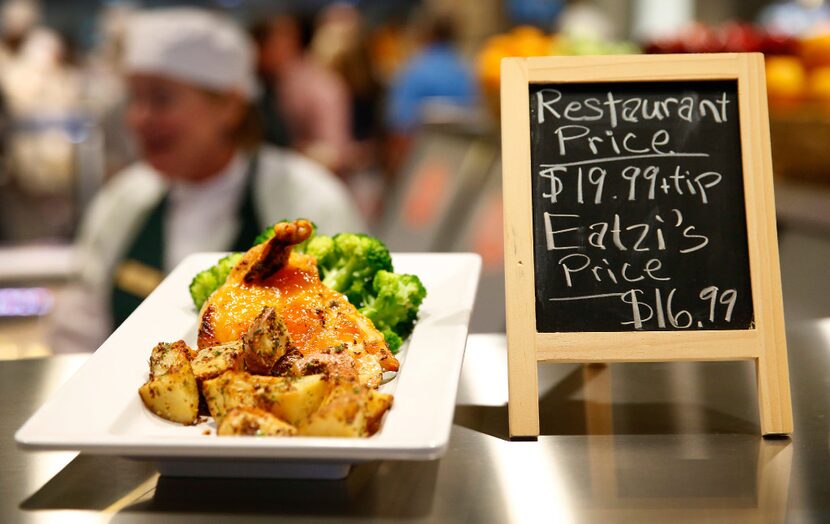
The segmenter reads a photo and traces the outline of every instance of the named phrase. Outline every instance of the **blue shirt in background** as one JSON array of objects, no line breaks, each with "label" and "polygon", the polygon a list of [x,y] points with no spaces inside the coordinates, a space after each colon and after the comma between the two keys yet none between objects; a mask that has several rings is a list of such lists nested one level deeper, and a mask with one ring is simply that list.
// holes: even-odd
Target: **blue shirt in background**
[{"label": "blue shirt in background", "polygon": [[421,121],[421,114],[425,104],[430,101],[435,100],[463,107],[472,107],[477,101],[477,87],[472,71],[460,54],[447,44],[434,44],[415,56],[393,82],[390,89],[387,113],[387,123],[394,131],[405,132],[412,131]]}]

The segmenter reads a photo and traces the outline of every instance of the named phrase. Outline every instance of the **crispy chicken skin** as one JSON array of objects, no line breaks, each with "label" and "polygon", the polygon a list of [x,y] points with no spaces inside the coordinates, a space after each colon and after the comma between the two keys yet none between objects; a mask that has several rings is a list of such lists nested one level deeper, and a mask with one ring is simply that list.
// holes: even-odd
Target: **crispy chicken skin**
[{"label": "crispy chicken skin", "polygon": [[[277,224],[272,239],[249,250],[231,272],[226,281],[204,304],[200,316],[198,347],[202,348],[240,339],[266,306],[274,308],[285,323],[293,351],[293,365],[277,367],[294,374],[319,373],[321,365],[334,375],[345,368],[341,358],[348,355],[354,362],[354,368],[361,382],[372,387],[380,385],[382,371],[397,371],[399,363],[389,350],[381,333],[341,294],[325,286],[320,280],[314,257],[292,252],[292,247],[308,238],[312,231],[311,223],[302,220]],[[316,355],[332,355],[321,358],[310,358]],[[326,368],[326,362],[331,362],[330,370]]]}]

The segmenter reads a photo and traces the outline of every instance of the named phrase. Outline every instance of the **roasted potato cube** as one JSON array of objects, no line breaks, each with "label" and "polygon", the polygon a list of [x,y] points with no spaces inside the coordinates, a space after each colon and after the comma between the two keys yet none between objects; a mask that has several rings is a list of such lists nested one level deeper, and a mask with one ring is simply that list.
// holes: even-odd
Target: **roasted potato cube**
[{"label": "roasted potato cube", "polygon": [[269,374],[271,370],[279,359],[288,351],[290,343],[289,334],[284,322],[272,307],[265,307],[254,321],[242,338],[242,345],[244,349],[244,359],[247,370],[255,374]]},{"label": "roasted potato cube", "polygon": [[169,372],[173,372],[184,367],[189,366],[189,361],[194,353],[183,340],[172,343],[159,343],[152,350],[149,363],[150,371],[150,378],[163,375]]},{"label": "roasted potato cube", "polygon": [[238,407],[256,407],[255,388],[248,373],[237,371],[228,371],[216,378],[205,380],[202,384],[202,391],[209,411],[216,421],[217,425],[221,423],[222,419],[229,410]]},{"label": "roasted potato cube", "polygon": [[391,407],[393,400],[393,395],[378,392],[374,390],[369,390],[365,416],[366,422],[366,435],[373,435],[378,431],[382,417]]},{"label": "roasted potato cube", "polygon": [[297,434],[296,428],[280,419],[271,413],[258,408],[238,407],[228,411],[217,428],[217,434],[225,436],[292,436]]},{"label": "roasted potato cube", "polygon": [[165,419],[187,425],[195,422],[198,412],[199,397],[195,379],[191,370],[187,369],[179,372],[168,373],[152,379],[140,387],[139,393],[145,405],[155,414]]},{"label": "roasted potato cube", "polygon": [[152,412],[165,419],[183,424],[193,424],[198,416],[199,396],[196,381],[189,360],[190,350],[182,340],[172,344],[160,343],[153,349],[150,359],[150,379],[139,388],[139,394],[143,402]]},{"label": "roasted potato cube", "polygon": [[198,383],[202,383],[205,380],[217,377],[226,371],[241,371],[243,367],[243,356],[242,343],[237,341],[205,348],[199,350],[191,362],[192,369]]},{"label": "roasted potato cube", "polygon": [[331,389],[330,382],[324,375],[311,375],[302,377],[278,377],[250,376],[255,386],[257,399],[256,405],[295,426],[308,418],[313,412],[317,410]]},{"label": "roasted potato cube", "polygon": [[325,399],[318,410],[313,413],[298,426],[299,435],[314,436],[343,437],[361,437],[366,435],[366,410],[368,395],[368,390],[356,382],[336,385]]},{"label": "roasted potato cube", "polygon": [[216,378],[207,380],[202,384],[202,391],[211,415],[220,423],[227,412],[236,407],[256,407],[269,412],[293,425],[297,424],[304,420],[319,407],[330,390],[330,382],[322,375],[314,375],[303,377],[275,377],[251,375],[245,372],[230,371]]}]

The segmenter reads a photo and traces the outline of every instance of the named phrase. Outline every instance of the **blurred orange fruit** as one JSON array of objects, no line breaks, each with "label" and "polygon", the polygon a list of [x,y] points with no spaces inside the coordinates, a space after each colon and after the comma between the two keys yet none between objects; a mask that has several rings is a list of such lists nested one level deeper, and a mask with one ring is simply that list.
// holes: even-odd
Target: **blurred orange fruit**
[{"label": "blurred orange fruit", "polygon": [[507,56],[503,48],[495,47],[485,47],[479,54],[477,58],[477,69],[480,78],[485,87],[498,87],[500,78],[500,65],[501,59]]},{"label": "blurred orange fruit", "polygon": [[826,103],[830,103],[830,66],[824,66],[814,69],[810,74],[808,82],[808,92],[811,99]]},{"label": "blurred orange fruit", "polygon": [[500,64],[503,57],[520,57],[543,56],[551,54],[554,48],[555,39],[535,27],[527,26],[520,26],[505,34],[494,35],[485,41],[476,58],[476,67],[480,81],[486,90],[498,89],[500,77]]},{"label": "blurred orange fruit", "polygon": [[775,56],[766,58],[766,78],[768,95],[771,101],[790,101],[799,99],[805,94],[807,82],[806,74],[804,67],[799,59],[795,57],[783,56]]},{"label": "blurred orange fruit", "polygon": [[537,28],[529,26],[519,26],[510,32],[509,36],[511,40],[511,49],[516,56],[528,57],[535,56],[543,56],[549,54],[551,49],[551,38]]},{"label": "blurred orange fruit", "polygon": [[830,33],[823,33],[803,38],[800,43],[800,54],[804,63],[808,68],[815,67],[826,66],[830,65]]},{"label": "blurred orange fruit", "polygon": [[544,37],[546,34],[537,27],[524,25],[522,26],[518,26],[512,29],[509,34],[514,38],[518,39],[523,38],[533,38]]}]

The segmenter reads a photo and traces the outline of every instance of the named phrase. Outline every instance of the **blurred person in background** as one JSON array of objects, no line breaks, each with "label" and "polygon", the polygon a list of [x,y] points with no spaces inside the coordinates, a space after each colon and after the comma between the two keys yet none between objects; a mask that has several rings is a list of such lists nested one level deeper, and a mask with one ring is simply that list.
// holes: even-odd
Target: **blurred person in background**
[{"label": "blurred person in background", "polygon": [[[380,90],[380,85],[375,75],[364,36],[360,12],[352,5],[336,2],[321,12],[311,45],[309,50],[317,60],[339,76],[347,87],[351,108],[351,138],[359,144],[366,144],[376,138],[380,130],[378,119]],[[374,155],[368,153],[363,154],[357,153],[358,159],[354,160],[353,164],[361,167],[372,162]]]},{"label": "blurred person in background", "polygon": [[415,54],[397,75],[390,86],[386,110],[386,120],[392,134],[390,145],[393,170],[404,155],[414,132],[422,122],[425,110],[432,103],[463,109],[474,109],[478,98],[477,85],[470,65],[455,47],[456,29],[454,21],[447,15],[433,14],[427,17],[422,29],[424,45],[421,51]]},{"label": "blurred person in background", "polygon": [[[547,29],[550,25],[559,15],[563,7],[565,1],[561,0],[505,0],[505,11],[513,25],[517,26],[524,25],[529,25]],[[572,4],[574,0],[569,0]]]},{"label": "blurred person in background", "polygon": [[51,29],[41,26],[33,19],[31,25],[15,45],[15,53],[7,55],[0,71],[0,88],[6,101],[11,125],[7,137],[7,156],[4,167],[8,170],[5,187],[0,195],[0,209],[6,229],[6,235],[16,242],[30,241],[36,238],[68,238],[72,233],[74,210],[72,195],[76,185],[76,134],[81,127],[81,79],[78,69],[71,58],[72,52],[65,39]]},{"label": "blurred person in background", "polygon": [[601,7],[590,0],[573,0],[567,4],[554,24],[559,34],[573,41],[604,42],[610,42],[619,37],[614,32],[615,27],[613,22]]},{"label": "blurred person in background", "polygon": [[306,51],[312,37],[311,24],[294,16],[283,14],[269,19],[255,31],[259,49],[259,68],[266,83],[265,88],[272,90],[278,113],[284,121],[291,147],[317,161],[339,175],[345,176],[348,171],[351,123],[352,116],[347,88],[342,79]]},{"label": "blurred person in background", "polygon": [[347,87],[351,114],[350,145],[344,167],[348,172],[348,185],[365,216],[377,216],[383,196],[385,181],[380,165],[380,143],[383,133],[383,127],[380,118],[382,90],[372,63],[361,14],[353,5],[335,2],[320,13],[309,51],[319,62],[338,75]]},{"label": "blurred person in background", "polygon": [[[13,143],[12,161],[17,164],[22,185],[45,191],[67,186],[71,175],[71,144],[61,132],[57,131],[52,135],[45,132],[38,135],[38,129],[51,127],[50,123],[58,124],[79,112],[81,91],[80,75],[76,66],[68,59],[69,50],[60,36],[50,29],[39,27],[28,33],[17,54],[6,65],[0,74],[0,82],[12,117],[25,127],[17,136],[20,143]],[[39,140],[46,138],[46,143]]]},{"label": "blurred person in background", "polygon": [[799,36],[816,29],[826,32],[827,24],[830,19],[830,5],[821,0],[781,0],[776,2],[772,2],[761,10],[758,17],[759,23],[773,33]]},{"label": "blurred person in background", "polygon": [[256,88],[252,47],[244,33],[229,20],[195,8],[153,10],[134,16],[127,31],[124,65],[129,95],[127,123],[135,135],[142,160],[115,175],[96,198],[84,218],[79,235],[77,259],[80,283],[62,296],[56,308],[53,347],[56,352],[92,351],[120,324],[171,269],[192,252],[203,251],[247,250],[261,230],[282,218],[309,217],[323,232],[360,231],[364,226],[343,185],[322,167],[296,154],[260,144],[254,101]]},{"label": "blurred person in background", "polygon": [[6,0],[0,7],[0,68],[4,67],[18,52],[30,31],[39,25],[41,18],[39,3],[33,0]]},{"label": "blurred person in background", "polygon": [[392,16],[372,28],[369,37],[370,58],[381,82],[385,85],[391,83],[406,60],[413,52],[413,44],[408,25],[403,16]]},{"label": "blurred person in background", "polygon": [[136,148],[128,129],[124,125],[127,106],[127,94],[126,83],[121,71],[122,67],[124,41],[130,18],[139,11],[134,5],[127,3],[105,4],[98,13],[94,48],[90,50],[83,65],[83,84],[84,106],[90,117],[100,128],[103,141],[102,150],[103,157],[101,178],[105,179],[138,159]]},{"label": "blurred person in background", "polygon": [[266,46],[270,45],[269,40],[271,36],[271,19],[267,18],[258,21],[250,27],[250,34],[256,46],[257,52],[256,68],[259,90],[256,105],[262,126],[262,140],[266,143],[280,147],[291,147],[291,137],[289,133],[285,117],[277,100],[275,60],[272,60],[267,51]]}]

